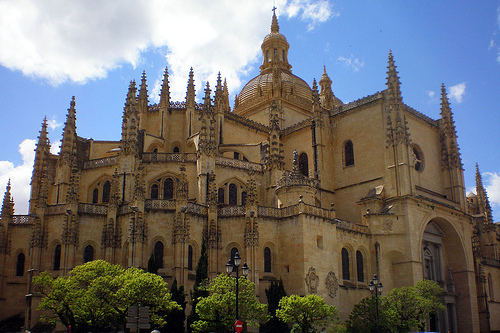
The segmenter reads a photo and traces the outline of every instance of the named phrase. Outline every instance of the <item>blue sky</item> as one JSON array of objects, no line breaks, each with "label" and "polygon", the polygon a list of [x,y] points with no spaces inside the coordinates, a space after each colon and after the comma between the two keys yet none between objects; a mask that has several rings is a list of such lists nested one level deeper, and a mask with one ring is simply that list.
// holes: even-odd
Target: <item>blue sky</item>
[{"label": "blue sky", "polygon": [[447,87],[458,133],[467,190],[474,190],[475,162],[479,165],[495,214],[500,208],[500,138],[496,131],[500,124],[500,1],[323,1],[301,0],[224,1],[126,0],[75,0],[69,3],[61,0],[20,0],[16,1],[0,1],[0,169],[0,193],[10,178],[17,214],[26,214],[35,143],[45,115],[49,121],[49,135],[55,152],[62,135],[62,128],[71,97],[76,95],[77,135],[100,140],[119,140],[121,135],[121,116],[129,82],[134,79],[139,82],[143,69],[147,74],[151,102],[157,102],[160,84],[165,66],[169,67],[173,100],[184,100],[189,67],[194,69],[197,93],[200,100],[207,78],[213,87],[218,72],[227,79],[232,101],[244,84],[258,73],[261,61],[260,44],[270,28],[272,5],[276,4],[280,28],[290,44],[289,60],[294,73],[312,85],[313,78],[320,79],[324,65],[333,81],[333,92],[346,103],[385,89],[388,51],[392,50],[401,79],[403,100],[407,104],[434,119],[439,118],[439,102],[441,82]]}]

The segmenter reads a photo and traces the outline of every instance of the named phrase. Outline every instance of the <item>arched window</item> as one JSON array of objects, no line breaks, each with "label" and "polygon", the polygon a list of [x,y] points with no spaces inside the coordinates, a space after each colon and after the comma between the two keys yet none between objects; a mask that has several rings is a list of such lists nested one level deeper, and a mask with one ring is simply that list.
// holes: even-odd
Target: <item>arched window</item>
[{"label": "arched window", "polygon": [[94,255],[94,250],[92,246],[90,245],[89,245],[85,247],[84,252],[84,263],[86,263],[95,260],[93,259]]},{"label": "arched window", "polygon": [[244,193],[243,191],[241,195],[242,205],[244,206],[246,203],[247,197],[247,193],[245,190]]},{"label": "arched window", "polygon": [[267,246],[264,250],[264,272],[269,273],[271,272],[272,263],[271,260],[271,250]]},{"label": "arched window", "polygon": [[163,268],[163,262],[164,250],[164,246],[162,242],[160,241],[159,241],[155,243],[154,248],[154,255],[156,262],[158,268]]},{"label": "arched window", "polygon": [[341,252],[342,260],[342,274],[343,280],[350,280],[350,272],[349,255],[348,251],[344,248],[343,247]]},{"label": "arched window", "polygon": [[98,199],[99,191],[97,188],[93,190],[92,195],[92,202],[93,204],[97,204],[98,203]]},{"label": "arched window", "polygon": [[17,257],[16,268],[16,276],[24,276],[25,256],[23,253],[19,253]]},{"label": "arched window", "polygon": [[158,199],[158,193],[159,191],[158,186],[157,184],[153,184],[151,187],[151,199]]},{"label": "arched window", "polygon": [[180,151],[179,146],[178,148],[177,146],[173,148],[173,153],[179,153]]},{"label": "arched window", "polygon": [[344,149],[345,167],[354,165],[354,152],[352,140],[351,142],[350,140],[345,143]]},{"label": "arched window", "polygon": [[219,188],[218,191],[218,203],[220,204],[224,204],[224,198],[225,200],[224,196],[225,198],[224,190],[223,188]]},{"label": "arched window", "polygon": [[108,203],[110,198],[110,195],[111,185],[110,181],[106,181],[103,186],[102,202],[104,203]]},{"label": "arched window", "polygon": [[364,271],[363,256],[361,252],[357,250],[356,255],[357,274],[357,278],[358,282],[364,282]]},{"label": "arched window", "polygon": [[413,164],[416,171],[421,172],[423,171],[424,167],[424,156],[422,151],[416,144],[412,145],[413,159]]},{"label": "arched window", "polygon": [[231,183],[229,186],[229,205],[237,205],[237,187],[235,184]]},{"label": "arched window", "polygon": [[308,177],[309,172],[308,163],[308,156],[306,153],[302,153],[301,155],[300,153],[298,164],[300,174],[301,174],[306,177]]},{"label": "arched window", "polygon": [[54,252],[53,269],[54,270],[58,270],[60,269],[61,251],[61,245],[59,244],[55,247]]},{"label": "arched window", "polygon": [[[237,248],[235,247],[234,246],[231,250],[231,263],[233,266],[233,272],[236,272],[236,270],[234,266],[234,258],[236,253],[239,252]],[[241,258],[241,253],[240,256]]]},{"label": "arched window", "polygon": [[188,270],[192,270],[193,268],[193,247],[190,245],[188,245],[188,262],[187,266]]},{"label": "arched window", "polygon": [[494,289],[493,282],[491,274],[488,274],[487,281],[488,285],[488,289],[489,299],[490,301],[494,301],[495,300],[494,293]]},{"label": "arched window", "polygon": [[154,148],[153,151],[153,153],[158,153],[158,148]]},{"label": "arched window", "polygon": [[163,195],[163,199],[172,199],[174,195],[174,191],[173,180],[172,178],[166,178],[164,182]]}]

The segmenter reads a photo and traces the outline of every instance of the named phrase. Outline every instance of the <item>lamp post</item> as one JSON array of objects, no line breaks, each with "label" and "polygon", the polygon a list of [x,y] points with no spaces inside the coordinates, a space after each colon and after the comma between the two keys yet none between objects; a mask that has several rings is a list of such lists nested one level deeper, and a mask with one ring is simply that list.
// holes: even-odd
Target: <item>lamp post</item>
[{"label": "lamp post", "polygon": [[370,291],[375,294],[376,306],[376,332],[379,333],[379,309],[378,296],[381,295],[383,287],[382,283],[378,280],[378,278],[376,274],[374,274],[373,278],[370,282],[369,287]]},{"label": "lamp post", "polygon": [[[239,318],[238,304],[239,284],[239,267],[241,263],[241,258],[238,252],[235,252],[233,260],[229,259],[226,265],[226,269],[228,274],[229,274],[230,276],[234,269],[235,271],[236,269],[236,320],[240,319]],[[249,272],[249,268],[245,261],[242,267],[242,275],[247,276]]]}]

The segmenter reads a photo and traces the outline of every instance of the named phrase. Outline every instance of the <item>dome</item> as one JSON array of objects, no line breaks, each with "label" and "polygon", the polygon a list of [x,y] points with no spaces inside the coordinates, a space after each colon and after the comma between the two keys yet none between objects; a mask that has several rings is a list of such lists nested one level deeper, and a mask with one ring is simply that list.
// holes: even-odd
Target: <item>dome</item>
[{"label": "dome", "polygon": [[[272,96],[273,80],[274,71],[263,73],[249,81],[243,88],[238,96],[238,105],[240,106],[245,103],[260,97],[267,97]],[[289,96],[294,96],[307,102],[312,102],[312,91],[309,85],[305,81],[289,72],[285,71],[277,71],[277,73],[281,77],[276,81],[281,81],[281,85],[282,89],[281,94],[282,97]]]}]

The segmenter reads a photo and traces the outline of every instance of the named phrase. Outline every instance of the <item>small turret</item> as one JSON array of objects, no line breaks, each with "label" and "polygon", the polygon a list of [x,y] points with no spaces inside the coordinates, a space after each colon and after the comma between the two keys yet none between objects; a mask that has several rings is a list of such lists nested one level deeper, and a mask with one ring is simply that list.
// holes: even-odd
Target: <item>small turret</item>
[{"label": "small turret", "polygon": [[141,82],[138,99],[138,106],[139,112],[143,113],[148,111],[149,100],[148,99],[147,80],[145,71],[143,71]]},{"label": "small turret", "polygon": [[186,101],[186,105],[194,107],[195,103],[195,94],[194,74],[192,66],[190,69],[188,83],[187,88]]},{"label": "small turret", "polygon": [[398,75],[397,69],[393,57],[392,52],[390,49],[388,60],[387,81],[386,85],[388,86],[389,100],[390,106],[391,104],[391,109],[398,108],[402,103],[402,98],[400,88],[400,81]]},{"label": "small turret", "polygon": [[322,76],[319,82],[320,90],[319,94],[321,105],[324,109],[331,110],[337,106],[343,105],[343,102],[334,95],[332,89],[332,81],[328,75],[326,71],[326,66],[324,66]]},{"label": "small turret", "polygon": [[73,96],[68,111],[64,128],[59,157],[59,166],[68,165],[72,167],[76,165],[76,143],[77,139],[76,128],[76,119],[75,100],[75,96]]},{"label": "small turret", "polygon": [[169,108],[170,106],[170,95],[169,88],[168,71],[168,67],[166,67],[165,70],[164,77],[160,94],[160,100],[159,105],[160,107]]},{"label": "small turret", "polygon": [[9,178],[6,188],[3,201],[2,206],[0,217],[0,225],[5,225],[9,223],[10,223],[11,219],[14,214],[14,203],[13,199],[11,195],[11,182]]},{"label": "small turret", "polygon": [[137,104],[136,93],[137,91],[135,81],[131,81],[128,92],[124,109],[123,116],[122,127],[121,154],[123,155],[136,154],[138,151],[138,132],[139,116],[137,108]]}]

